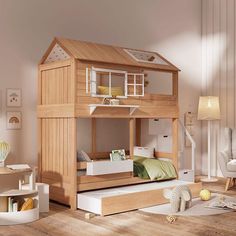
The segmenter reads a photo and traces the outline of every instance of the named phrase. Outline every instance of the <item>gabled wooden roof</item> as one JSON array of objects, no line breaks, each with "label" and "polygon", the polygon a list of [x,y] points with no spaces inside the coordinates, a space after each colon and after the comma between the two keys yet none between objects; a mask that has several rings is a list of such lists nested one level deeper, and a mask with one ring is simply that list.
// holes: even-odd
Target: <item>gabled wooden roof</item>
[{"label": "gabled wooden roof", "polygon": [[[43,64],[50,53],[53,47],[57,44],[63,49],[64,49],[67,54],[73,58],[83,61],[99,62],[132,66],[150,69],[172,71],[178,71],[180,70],[159,54],[155,52],[150,52],[142,50],[124,48],[122,47],[107,45],[89,42],[60,38],[55,38],[40,62],[40,64]],[[157,64],[145,62],[141,62],[134,59],[126,50],[132,50],[147,53],[153,53],[158,57],[166,63],[162,64]]]}]

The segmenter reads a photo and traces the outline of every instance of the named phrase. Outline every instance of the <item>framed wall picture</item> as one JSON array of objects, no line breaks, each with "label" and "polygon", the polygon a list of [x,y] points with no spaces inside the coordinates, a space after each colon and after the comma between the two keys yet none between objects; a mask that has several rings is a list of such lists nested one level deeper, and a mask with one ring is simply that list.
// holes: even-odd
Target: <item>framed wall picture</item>
[{"label": "framed wall picture", "polygon": [[7,99],[7,107],[20,107],[21,105],[21,89],[8,88],[7,90],[6,97],[7,95],[6,101]]},{"label": "framed wall picture", "polygon": [[22,124],[21,116],[21,112],[17,111],[13,112],[7,112],[6,119],[7,117],[7,129],[21,129],[21,122]]}]

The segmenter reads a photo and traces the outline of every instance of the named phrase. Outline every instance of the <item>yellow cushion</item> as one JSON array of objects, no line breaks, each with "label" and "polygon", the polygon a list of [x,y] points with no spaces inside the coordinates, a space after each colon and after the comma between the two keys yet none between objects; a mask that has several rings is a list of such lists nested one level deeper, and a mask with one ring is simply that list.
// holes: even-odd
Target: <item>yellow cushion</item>
[{"label": "yellow cushion", "polygon": [[[114,96],[123,96],[123,92],[121,87],[111,87],[111,95]],[[103,86],[98,86],[98,94],[103,95],[109,95],[109,87]]]}]

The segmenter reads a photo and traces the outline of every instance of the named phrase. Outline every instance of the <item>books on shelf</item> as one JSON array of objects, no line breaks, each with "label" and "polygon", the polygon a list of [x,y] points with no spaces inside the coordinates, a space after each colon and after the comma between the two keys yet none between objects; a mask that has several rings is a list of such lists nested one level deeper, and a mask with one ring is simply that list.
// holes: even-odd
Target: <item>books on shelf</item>
[{"label": "books on shelf", "polygon": [[12,205],[12,212],[17,212],[18,210],[18,201],[17,200],[13,200]]},{"label": "books on shelf", "polygon": [[9,212],[13,212],[29,210],[34,208],[34,200],[31,198],[23,199],[25,198],[13,197],[8,197],[8,204],[7,211]]},{"label": "books on shelf", "polygon": [[13,198],[12,197],[8,197],[8,212],[13,212]]}]

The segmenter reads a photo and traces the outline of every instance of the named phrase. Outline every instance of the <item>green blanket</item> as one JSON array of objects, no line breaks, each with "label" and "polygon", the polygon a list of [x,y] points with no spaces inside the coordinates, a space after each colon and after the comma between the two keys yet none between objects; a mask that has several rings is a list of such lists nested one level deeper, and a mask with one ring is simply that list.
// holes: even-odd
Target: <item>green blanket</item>
[{"label": "green blanket", "polygon": [[174,168],[173,164],[169,161],[165,161],[151,158],[147,158],[138,156],[134,156],[134,175],[144,179],[159,180],[163,180],[175,178],[177,177],[175,168]]}]

